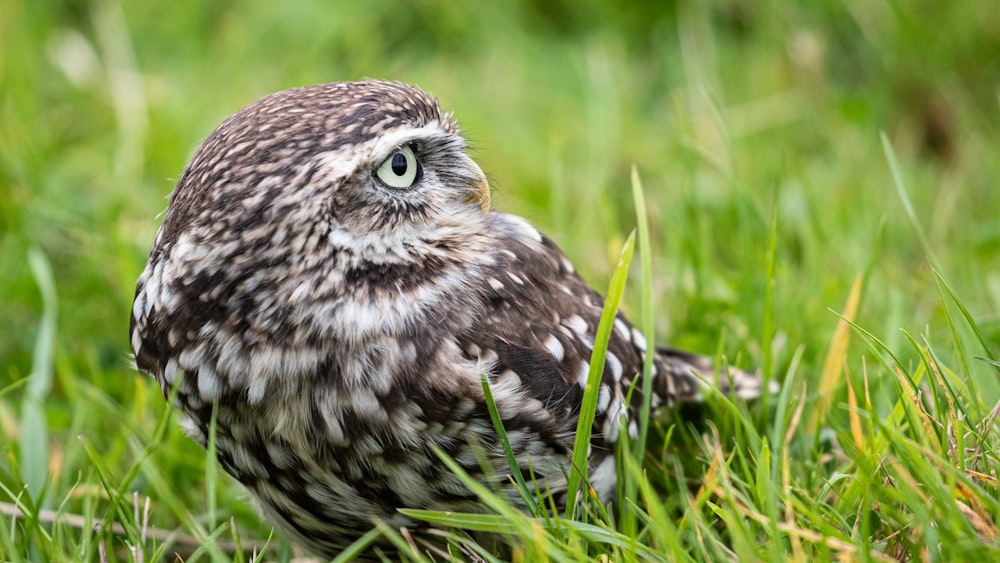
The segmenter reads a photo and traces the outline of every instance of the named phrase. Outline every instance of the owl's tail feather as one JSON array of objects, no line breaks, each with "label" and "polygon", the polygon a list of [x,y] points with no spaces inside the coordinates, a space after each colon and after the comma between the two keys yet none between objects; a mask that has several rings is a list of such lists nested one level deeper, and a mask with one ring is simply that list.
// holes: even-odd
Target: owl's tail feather
[{"label": "owl's tail feather", "polygon": [[[711,387],[717,387],[722,394],[742,399],[753,399],[762,395],[763,385],[761,373],[750,373],[734,368],[716,368],[708,358],[680,350],[667,347],[657,347],[654,362],[656,369],[653,384],[655,394],[668,406],[676,402],[702,401],[702,390]],[[777,391],[777,382],[772,381],[768,388],[771,393]]]}]

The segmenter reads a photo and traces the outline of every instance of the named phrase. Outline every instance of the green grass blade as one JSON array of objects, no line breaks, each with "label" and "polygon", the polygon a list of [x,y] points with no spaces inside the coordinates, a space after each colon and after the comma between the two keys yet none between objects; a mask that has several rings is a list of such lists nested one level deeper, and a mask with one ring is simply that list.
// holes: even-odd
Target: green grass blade
[{"label": "green grass blade", "polygon": [[[475,494],[484,505],[515,523],[524,521],[527,517],[508,502],[470,476],[459,464],[435,445],[432,445],[432,449],[441,461],[447,466],[449,470],[461,479],[463,484]],[[523,525],[519,530],[525,532]]]},{"label": "green grass blade", "polygon": [[488,375],[484,371],[481,375],[481,382],[487,407],[494,427],[497,432],[509,468],[521,495],[532,514],[538,514],[538,507],[532,489],[528,487],[512,448],[493,396]]},{"label": "green grass blade", "polygon": [[352,543],[351,545],[331,561],[331,563],[346,563],[354,560],[358,556],[383,534],[382,530],[376,527],[371,530]]},{"label": "green grass blade", "polygon": [[[765,290],[763,308],[762,331],[763,355],[762,376],[762,388],[766,390],[773,374],[773,361],[775,329],[775,293],[776,283],[775,272],[778,237],[778,211],[776,207],[773,211],[765,268]],[[765,391],[761,395],[762,411],[767,412],[771,398],[769,393]]]},{"label": "green grass blade", "polygon": [[926,256],[935,269],[939,268],[940,263],[935,256],[925,231],[922,226],[906,189],[901,170],[890,141],[883,131],[880,135],[885,157],[890,169],[894,184],[907,216],[916,234]]},{"label": "green grass blade", "polygon": [[32,380],[29,376],[15,381],[1,388],[0,389],[0,398],[22,387],[26,387],[28,382]]},{"label": "green grass blade", "polygon": [[944,278],[939,271],[935,270],[935,274],[938,284],[948,295],[952,302],[956,305],[969,326],[973,331],[984,351],[991,360],[998,361],[997,357],[982,335],[982,332],[977,323],[962,301]]},{"label": "green grass blade", "polygon": [[51,503],[44,495],[49,472],[49,435],[44,406],[51,390],[53,377],[53,356],[55,344],[57,316],[57,298],[53,272],[46,256],[39,249],[32,249],[28,254],[29,263],[37,285],[41,293],[43,309],[32,358],[32,371],[25,389],[21,415],[20,467],[22,480],[39,508],[50,507]]},{"label": "green grass blade", "polygon": [[[935,270],[935,277],[939,295],[944,305],[942,309],[945,321],[955,349],[955,356],[961,367],[961,372],[965,381],[974,386],[977,385],[973,377],[964,343],[959,336],[957,327],[953,316],[950,307],[948,307],[945,298],[946,290],[942,279],[939,273]],[[975,331],[980,339],[981,341],[981,336]]]},{"label": "green grass blade", "polygon": [[464,513],[448,512],[418,509],[399,509],[400,513],[417,520],[440,526],[460,528],[465,530],[504,533],[512,533],[517,531],[517,527],[505,516],[493,514]]},{"label": "green grass blade", "polygon": [[635,232],[633,231],[625,242],[618,265],[613,273],[594,344],[590,365],[574,441],[572,464],[569,474],[566,511],[567,518],[572,519],[576,513],[581,485],[587,478],[589,447],[595,415],[599,385],[603,372],[608,343],[613,325],[623,293],[634,248]]},{"label": "green grass blade", "polygon": [[218,463],[216,452],[218,403],[216,400],[212,405],[205,459],[205,489],[207,517],[207,524],[209,528],[215,528],[217,524],[217,499]]},{"label": "green grass blade", "polygon": [[[652,351],[655,342],[654,325],[654,310],[652,286],[652,252],[647,209],[642,184],[637,170],[634,165],[631,170],[632,197],[635,201],[641,272],[640,328]],[[632,446],[631,455],[640,466],[644,457],[650,421],[652,386],[652,370],[654,354],[648,353],[644,355],[641,380],[642,402],[639,413],[639,434]],[[638,484],[635,479],[627,477],[619,480],[624,482],[624,500],[620,503],[623,509],[621,513],[621,528],[626,535],[634,536],[637,532],[637,524],[635,510],[638,492]],[[620,444],[629,444],[627,439],[621,439]]]}]

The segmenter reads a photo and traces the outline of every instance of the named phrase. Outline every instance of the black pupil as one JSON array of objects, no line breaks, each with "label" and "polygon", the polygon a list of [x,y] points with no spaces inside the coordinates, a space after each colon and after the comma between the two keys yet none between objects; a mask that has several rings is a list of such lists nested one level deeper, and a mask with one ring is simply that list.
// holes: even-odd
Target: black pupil
[{"label": "black pupil", "polygon": [[398,152],[393,155],[391,163],[391,168],[394,174],[401,176],[405,174],[407,170],[407,164],[406,157],[400,152]]}]

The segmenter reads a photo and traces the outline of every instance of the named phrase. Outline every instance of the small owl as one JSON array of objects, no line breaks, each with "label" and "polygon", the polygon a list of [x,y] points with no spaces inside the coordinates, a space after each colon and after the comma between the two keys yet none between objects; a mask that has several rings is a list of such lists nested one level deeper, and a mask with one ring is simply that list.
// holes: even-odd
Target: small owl
[{"label": "small owl", "polygon": [[[519,217],[491,210],[489,185],[480,167],[469,157],[455,120],[422,90],[396,82],[364,81],[327,84],[278,92],[252,103],[226,120],[202,143],[178,182],[137,289],[131,316],[131,344],[139,370],[155,377],[166,397],[176,388],[176,406],[187,416],[188,433],[205,447],[214,407],[216,411],[216,451],[220,464],[252,494],[265,518],[311,553],[334,556],[379,522],[420,533],[420,526],[397,511],[406,507],[448,511],[480,511],[476,496],[438,460],[436,446],[470,474],[506,491],[514,504],[523,501],[504,477],[509,470],[484,398],[481,376],[486,375],[517,462],[560,502],[565,502],[568,466],[603,300],[578,274],[556,244]],[[589,459],[590,486],[606,501],[616,492],[615,445],[623,432],[638,435],[640,392],[625,400],[647,354],[653,354],[653,407],[698,399],[707,381],[719,380],[724,392],[748,399],[761,393],[760,377],[733,370],[718,377],[704,358],[669,348],[653,347],[620,312],[614,321],[598,396]]]}]

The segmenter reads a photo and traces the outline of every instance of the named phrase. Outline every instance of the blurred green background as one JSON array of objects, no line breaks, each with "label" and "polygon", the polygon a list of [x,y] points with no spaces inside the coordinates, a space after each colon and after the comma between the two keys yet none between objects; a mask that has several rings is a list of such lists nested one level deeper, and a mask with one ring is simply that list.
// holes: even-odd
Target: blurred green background
[{"label": "blurred green background", "polygon": [[[161,2],[3,0],[0,14],[0,389],[29,376],[42,312],[42,297],[28,260],[29,249],[39,250],[51,264],[58,300],[52,356],[54,381],[43,411],[52,433],[49,464],[69,470],[87,465],[72,437],[84,433],[110,461],[131,455],[106,434],[151,426],[163,408],[156,389],[129,368],[127,327],[133,291],[173,185],[196,146],[224,118],[259,96],[293,86],[373,77],[417,83],[454,111],[493,187],[495,208],[524,215],[559,243],[596,287],[603,290],[624,238],[636,223],[628,178],[633,164],[643,178],[653,229],[658,339],[711,354],[719,349],[745,368],[759,368],[768,348],[775,353],[770,375],[780,375],[800,346],[805,378],[816,375],[852,280],[866,276],[858,323],[897,349],[906,341],[900,328],[933,342],[950,334],[931,265],[935,265],[977,321],[986,345],[996,351],[1000,336],[1000,6],[995,0],[884,2],[868,0],[651,2],[546,1],[282,2],[267,1]],[[0,416],[6,448],[17,450],[20,389],[0,394]],[[773,221],[776,233],[773,311],[766,311],[768,245]],[[985,392],[1000,396],[993,372],[970,358]],[[912,218],[892,176],[886,145],[895,153]],[[856,338],[847,365],[858,374],[867,348]],[[61,474],[53,486],[64,491],[75,477]],[[625,301],[634,314],[638,300],[633,290]],[[767,314],[773,315],[774,334],[767,333]]]}]

